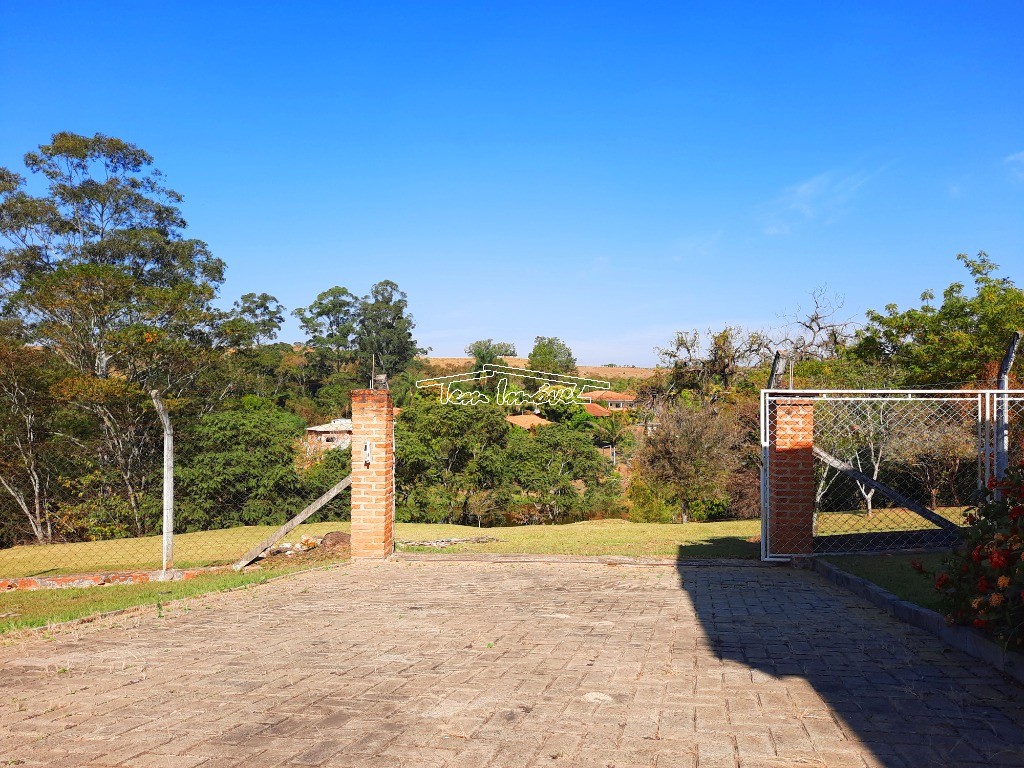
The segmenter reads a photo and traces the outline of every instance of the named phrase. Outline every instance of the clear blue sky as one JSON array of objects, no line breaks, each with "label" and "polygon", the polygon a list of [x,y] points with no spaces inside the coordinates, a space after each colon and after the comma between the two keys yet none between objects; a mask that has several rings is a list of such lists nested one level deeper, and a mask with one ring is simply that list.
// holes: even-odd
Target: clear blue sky
[{"label": "clear blue sky", "polygon": [[[228,303],[247,291],[270,291],[291,310],[334,284],[362,294],[377,280],[391,278],[408,292],[419,341],[441,355],[457,355],[474,338],[510,339],[525,355],[535,335],[558,335],[572,345],[581,363],[653,363],[653,349],[678,329],[728,323],[770,327],[823,283],[844,295],[850,317],[893,301],[905,304],[964,275],[954,254],[986,250],[1008,276],[1024,283],[1024,7],[1021,2],[495,2],[59,2],[0,0],[0,165],[20,168],[20,157],[59,130],[117,135],[151,151],[171,186],[184,194],[191,235],[205,240],[230,267],[222,298]],[[291,320],[284,340],[301,336]]]}]

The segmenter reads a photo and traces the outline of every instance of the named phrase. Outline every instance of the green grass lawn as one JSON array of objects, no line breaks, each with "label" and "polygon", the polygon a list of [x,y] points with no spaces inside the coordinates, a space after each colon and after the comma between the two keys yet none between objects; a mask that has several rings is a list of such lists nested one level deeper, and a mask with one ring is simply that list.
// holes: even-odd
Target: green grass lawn
[{"label": "green grass lawn", "polygon": [[[760,533],[760,520],[753,520],[679,524],[635,523],[621,520],[584,521],[566,525],[539,525],[496,528],[478,528],[470,526],[414,524],[397,524],[396,539],[413,542],[442,539],[487,536],[498,538],[497,542],[458,544],[447,547],[442,551],[450,553],[483,552],[509,554],[547,554],[587,556],[608,555],[651,557],[715,558],[724,557],[755,558],[761,553],[756,540]],[[406,546],[399,549],[419,551],[437,551],[423,548]]]},{"label": "green grass lawn", "polygon": [[[612,519],[554,526],[523,526],[481,529],[469,526],[399,523],[395,529],[399,540],[420,541],[488,535],[499,539],[495,543],[458,545],[446,548],[445,552],[485,552],[538,554],[715,557],[757,557],[758,544],[747,540],[759,536],[760,524],[758,520],[678,524],[636,524]],[[0,577],[36,576],[126,570],[155,570],[160,568],[160,536],[41,546],[20,546],[0,551]],[[275,530],[275,526],[251,526],[175,535],[174,566],[181,568],[228,564]],[[285,540],[295,542],[304,534],[320,536],[331,530],[349,530],[349,522],[309,523],[298,527]]]},{"label": "green grass lawn", "polygon": [[[604,555],[704,558],[733,557],[758,558],[759,520],[677,524],[636,524],[614,519],[555,526],[525,526],[484,529],[468,526],[399,523],[396,527],[397,540],[415,542],[486,536],[497,538],[496,542],[458,544],[440,550],[417,546],[399,546],[399,550],[455,553],[476,552],[591,556]],[[263,582],[270,577],[302,568],[302,563],[292,567],[276,565],[245,573],[224,572],[205,574],[188,581],[25,591],[0,592],[0,634],[135,606],[162,604],[185,597]],[[129,570],[159,567],[159,536],[150,538],[36,547],[20,547],[0,552],[0,575],[54,574],[104,570]],[[230,562],[269,533],[273,527],[251,527],[176,536],[176,562],[178,566]],[[321,535],[332,530],[349,530],[349,523],[316,523],[301,526],[286,538],[296,542],[302,534]]]},{"label": "green grass lawn", "polygon": [[[448,552],[481,552],[545,554],[713,557],[756,557],[757,545],[747,540],[759,536],[759,520],[677,524],[642,524],[613,520],[553,526],[523,526],[481,529],[465,526],[399,523],[396,528],[397,538],[416,541],[489,535],[500,539],[495,543],[458,545],[444,549]],[[161,567],[161,536],[142,537],[67,544],[21,546],[0,550],[0,577],[45,576],[124,570],[155,570]],[[230,564],[274,531],[277,526],[248,526],[176,535],[174,545],[174,564],[178,569]],[[834,512],[818,514],[817,535],[875,531],[915,530],[930,525],[904,509],[878,509],[870,519],[864,512]],[[296,528],[285,540],[296,542],[303,534],[320,535],[332,530],[349,530],[348,522],[309,523]],[[963,507],[937,510],[953,521],[962,523]]]},{"label": "green grass lawn", "polygon": [[945,553],[929,553],[907,554],[891,554],[831,556],[822,558],[839,568],[876,584],[906,601],[941,612],[938,594],[933,587],[933,580],[917,574],[910,566],[911,560],[919,560],[927,570],[934,571],[941,566]]},{"label": "green grass lawn", "polygon": [[[911,511],[901,508],[877,508],[870,517],[863,511],[818,512],[816,534],[822,536],[849,533],[857,533],[881,531],[900,531],[926,529],[933,525]],[[935,512],[960,526],[964,525],[964,517],[971,507],[938,507]]]},{"label": "green grass lawn", "polygon": [[263,583],[270,578],[299,570],[299,568],[277,567],[239,573],[233,571],[204,574],[188,581],[156,582],[134,585],[112,585],[99,587],[13,591],[0,594],[0,634],[28,628],[44,626],[117,610],[139,606],[152,605],[157,614],[162,614],[163,605],[171,601],[202,594]]}]

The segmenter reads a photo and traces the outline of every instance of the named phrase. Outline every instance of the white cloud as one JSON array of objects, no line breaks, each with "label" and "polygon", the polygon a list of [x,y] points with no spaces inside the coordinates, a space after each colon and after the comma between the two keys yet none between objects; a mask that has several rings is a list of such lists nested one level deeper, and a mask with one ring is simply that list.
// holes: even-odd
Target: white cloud
[{"label": "white cloud", "polygon": [[850,204],[862,188],[877,172],[860,171],[847,174],[829,171],[784,188],[777,197],[759,206],[759,215],[763,222],[763,233],[770,235],[786,235],[799,225],[810,222],[829,224],[838,220],[848,209]]},{"label": "white cloud", "polygon": [[689,261],[703,261],[716,255],[719,250],[719,245],[725,234],[724,230],[720,230],[708,235],[695,235],[678,238],[672,245],[675,254],[671,259],[676,262]]},{"label": "white cloud", "polygon": [[1004,163],[1010,165],[1011,172],[1016,179],[1024,181],[1024,151],[1009,155],[1004,159]]}]

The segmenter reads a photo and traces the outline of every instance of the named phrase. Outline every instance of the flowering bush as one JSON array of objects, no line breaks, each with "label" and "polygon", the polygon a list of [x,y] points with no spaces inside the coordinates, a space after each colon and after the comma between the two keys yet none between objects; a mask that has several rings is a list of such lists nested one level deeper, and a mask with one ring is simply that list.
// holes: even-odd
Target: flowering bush
[{"label": "flowering bush", "polygon": [[966,516],[967,526],[963,545],[944,562],[944,567],[936,573],[928,573],[917,560],[910,563],[918,572],[934,579],[934,587],[942,594],[948,622],[971,625],[994,635],[1008,647],[1024,647],[1024,462],[1009,471],[1001,482],[989,484],[990,489],[1001,493],[998,501],[993,494],[976,512]]}]

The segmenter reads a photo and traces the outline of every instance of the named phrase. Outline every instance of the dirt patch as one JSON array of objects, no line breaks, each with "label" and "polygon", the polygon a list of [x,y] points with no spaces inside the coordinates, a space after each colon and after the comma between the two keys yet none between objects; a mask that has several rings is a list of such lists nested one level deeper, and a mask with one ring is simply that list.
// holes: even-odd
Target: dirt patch
[{"label": "dirt patch", "polygon": [[441,539],[428,541],[412,541],[402,540],[396,541],[396,544],[405,547],[412,547],[436,549],[443,549],[454,545],[470,543],[479,544],[493,543],[500,541],[498,538],[487,536],[481,536],[477,537]]}]

